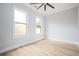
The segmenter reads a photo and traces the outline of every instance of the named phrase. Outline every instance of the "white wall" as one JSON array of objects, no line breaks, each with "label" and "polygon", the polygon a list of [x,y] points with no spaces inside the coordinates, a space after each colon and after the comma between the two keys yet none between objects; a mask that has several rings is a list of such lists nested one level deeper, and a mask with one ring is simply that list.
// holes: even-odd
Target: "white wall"
[{"label": "white wall", "polygon": [[[5,3],[7,4],[0,4],[0,53],[1,53],[8,50],[21,46],[27,44],[38,40],[43,39],[44,35],[44,28],[43,17],[39,15],[38,15],[31,10],[29,8],[22,4],[9,4]],[[27,13],[28,17],[28,31],[24,37],[20,37],[14,38],[14,29],[13,31],[14,27],[14,21],[13,23],[14,17],[14,8],[22,9],[23,10]],[[35,17],[38,16],[41,18],[42,24],[42,30],[41,34],[36,34],[35,31]]]},{"label": "white wall", "polygon": [[[79,7],[78,5],[77,14],[77,22],[78,26],[77,24],[78,27],[78,31],[79,29]],[[79,31],[77,32],[79,33]],[[78,43],[79,44],[79,40]],[[78,34],[78,35],[79,35],[79,34]],[[79,46],[79,45],[78,45],[78,46]]]},{"label": "white wall", "polygon": [[[78,22],[77,24],[78,19],[77,19],[79,16],[78,15],[78,8],[76,7],[68,10],[67,10],[56,13],[52,15],[46,16],[45,18],[45,22],[46,28],[45,26],[46,31],[45,29],[46,37],[49,39],[54,40],[65,41],[66,42],[77,43],[78,45],[79,41],[79,35]],[[77,17],[77,16],[78,16],[78,17]]]}]

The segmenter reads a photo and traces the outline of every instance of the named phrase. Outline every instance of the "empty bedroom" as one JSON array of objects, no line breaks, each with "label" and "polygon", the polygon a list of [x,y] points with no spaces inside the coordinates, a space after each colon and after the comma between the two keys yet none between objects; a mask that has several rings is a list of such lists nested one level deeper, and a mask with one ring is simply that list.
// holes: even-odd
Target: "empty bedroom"
[{"label": "empty bedroom", "polygon": [[0,3],[0,56],[79,56],[79,3]]}]

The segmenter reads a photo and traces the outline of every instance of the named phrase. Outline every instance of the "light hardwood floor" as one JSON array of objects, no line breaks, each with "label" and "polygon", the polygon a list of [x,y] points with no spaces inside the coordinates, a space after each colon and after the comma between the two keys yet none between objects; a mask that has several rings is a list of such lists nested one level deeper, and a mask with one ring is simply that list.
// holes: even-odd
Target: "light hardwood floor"
[{"label": "light hardwood floor", "polygon": [[48,40],[44,39],[45,40],[41,40],[37,42],[27,45],[24,46],[13,50],[7,52],[0,55],[7,56],[79,56],[79,49],[76,45],[64,42],[52,41],[52,42]]}]

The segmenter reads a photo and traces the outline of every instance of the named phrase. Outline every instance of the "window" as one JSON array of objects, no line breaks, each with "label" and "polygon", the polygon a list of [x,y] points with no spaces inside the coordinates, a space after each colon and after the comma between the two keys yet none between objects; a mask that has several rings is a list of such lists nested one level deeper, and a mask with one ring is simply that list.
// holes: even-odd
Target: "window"
[{"label": "window", "polygon": [[15,9],[14,13],[15,19],[14,17],[15,21],[15,35],[17,36],[21,36],[26,34],[26,24],[27,26],[26,21],[26,14],[20,11]]},{"label": "window", "polygon": [[37,34],[41,33],[41,25],[40,18],[37,17],[36,20],[36,32]]}]

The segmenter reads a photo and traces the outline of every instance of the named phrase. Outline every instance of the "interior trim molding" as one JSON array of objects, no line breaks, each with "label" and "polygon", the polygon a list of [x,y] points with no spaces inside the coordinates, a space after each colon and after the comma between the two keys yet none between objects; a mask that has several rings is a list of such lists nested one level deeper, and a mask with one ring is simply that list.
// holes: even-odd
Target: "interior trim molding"
[{"label": "interior trim molding", "polygon": [[65,42],[77,45],[79,48],[79,43],[77,42],[71,41],[73,42],[66,40],[60,40],[57,38],[50,37],[46,37],[46,39],[48,39],[52,41],[58,41]]},{"label": "interior trim molding", "polygon": [[43,39],[37,39],[39,40],[34,40],[30,42],[27,43],[27,42],[15,45],[7,47],[8,48],[4,48],[0,49],[0,54],[3,53],[7,52],[11,50],[19,48],[25,46],[23,45],[28,45],[38,41]]}]

